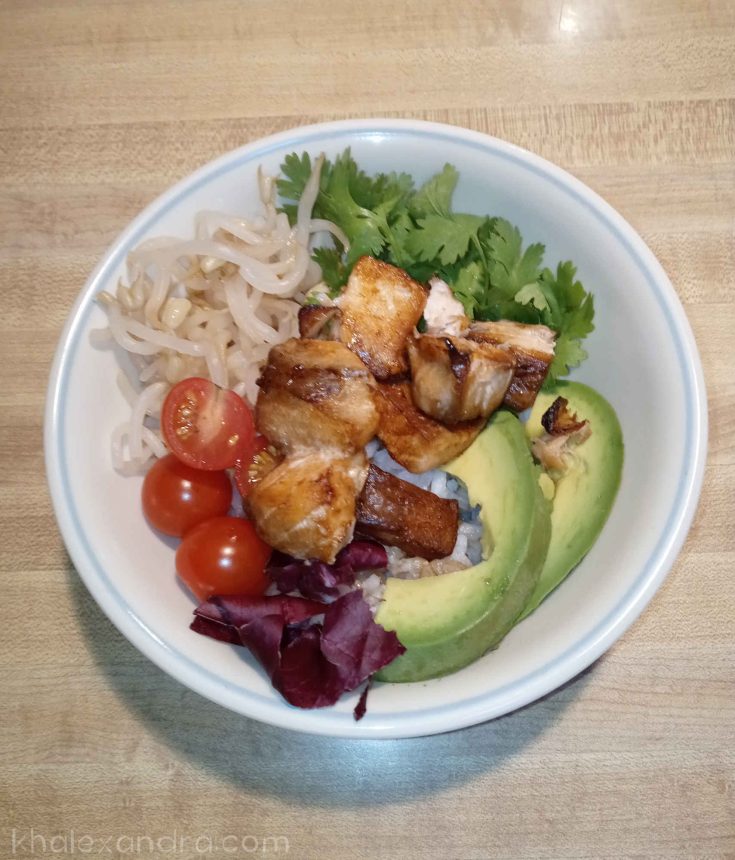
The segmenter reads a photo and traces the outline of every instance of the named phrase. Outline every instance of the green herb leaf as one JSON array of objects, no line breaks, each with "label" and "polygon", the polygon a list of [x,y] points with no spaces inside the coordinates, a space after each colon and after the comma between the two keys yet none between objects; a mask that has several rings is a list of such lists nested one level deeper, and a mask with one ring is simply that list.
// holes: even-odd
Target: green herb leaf
[{"label": "green herb leaf", "polygon": [[298,201],[307,183],[312,171],[312,165],[309,153],[305,152],[300,156],[295,153],[288,154],[281,166],[281,176],[277,179],[276,184],[279,193],[284,199]]},{"label": "green herb leaf", "polygon": [[557,378],[567,375],[570,369],[579,365],[587,356],[580,342],[593,330],[594,304],[593,297],[585,291],[581,283],[576,280],[576,269],[571,261],[558,264],[555,277],[549,268],[542,272],[539,283],[546,295],[550,298],[550,313],[544,321],[558,332],[555,356],[545,385],[550,386]]},{"label": "green herb leaf", "polygon": [[587,354],[581,345],[580,341],[570,337],[566,332],[562,332],[557,339],[554,357],[544,384],[544,388],[550,388],[558,378],[567,376],[571,369],[579,365],[587,358]]},{"label": "green herb leaf", "polygon": [[459,176],[457,171],[451,164],[445,164],[441,172],[432,177],[418,190],[409,203],[410,214],[417,219],[431,214],[442,215],[449,215],[451,211],[451,201]]},{"label": "green herb leaf", "polygon": [[527,284],[518,291],[514,297],[514,301],[522,305],[532,304],[536,308],[541,311],[549,309],[549,303],[545,295],[538,282]]},{"label": "green herb leaf", "polygon": [[351,180],[356,182],[364,195],[367,187],[365,183],[360,177],[365,175],[356,171],[356,165],[347,151],[336,159],[325,187],[320,192],[319,199],[324,216],[338,224],[346,233],[351,245],[348,257],[348,265],[353,264],[363,254],[378,255],[386,242],[380,228],[387,228],[385,218],[357,203],[352,194],[350,185]]},{"label": "green herb leaf", "polygon": [[432,214],[418,220],[419,229],[411,233],[407,239],[407,250],[419,260],[428,261],[437,259],[442,266],[453,263],[465,254],[471,241],[477,238],[478,230],[484,219],[473,215],[455,215],[445,216]]},{"label": "green herb leaf", "polygon": [[414,262],[414,258],[407,248],[407,241],[410,233],[416,229],[414,223],[405,209],[399,212],[391,221],[389,228],[389,234],[387,238],[387,244],[390,250],[390,258],[393,263],[401,268],[408,269]]},{"label": "green herb leaf", "polygon": [[545,249],[542,244],[532,244],[523,253],[520,231],[504,219],[496,219],[492,232],[486,244],[488,257],[490,261],[490,277],[492,286],[498,289],[508,298],[512,298],[523,288],[538,281],[540,273],[540,266]]},{"label": "green herb leaf", "polygon": [[371,191],[371,198],[367,207],[388,217],[391,213],[400,207],[405,212],[407,199],[413,194],[414,185],[412,177],[406,173],[378,174],[375,178]]},{"label": "green herb leaf", "polygon": [[330,298],[335,298],[342,290],[348,279],[348,270],[343,260],[341,252],[336,249],[320,247],[315,249],[312,254],[312,258],[318,263],[321,268],[323,281],[327,284],[329,291]]},{"label": "green herb leaf", "polygon": [[356,234],[354,231],[350,237],[351,241],[350,248],[346,260],[347,267],[351,269],[360,257],[367,255],[376,257],[380,255],[385,243],[385,241],[379,227],[375,224],[366,221]]},{"label": "green herb leaf", "polygon": [[472,262],[462,268],[454,280],[452,287],[455,297],[461,302],[468,317],[472,319],[476,317],[480,302],[485,286],[482,267],[479,262]]}]

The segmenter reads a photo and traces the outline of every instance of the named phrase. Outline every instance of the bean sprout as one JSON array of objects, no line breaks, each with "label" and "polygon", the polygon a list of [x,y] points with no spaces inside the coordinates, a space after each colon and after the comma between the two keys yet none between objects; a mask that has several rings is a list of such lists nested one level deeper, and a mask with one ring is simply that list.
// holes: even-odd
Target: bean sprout
[{"label": "bean sprout", "polygon": [[102,291],[97,299],[107,313],[109,329],[93,333],[94,344],[102,347],[109,336],[128,354],[136,369],[135,387],[121,374],[123,392],[130,406],[130,419],[115,429],[112,439],[113,466],[125,475],[145,471],[151,459],[167,453],[158,424],[162,402],[173,385],[190,376],[205,376],[221,387],[231,388],[254,405],[257,394],[257,379],[271,346],[298,335],[298,310],[307,290],[321,283],[321,272],[310,256],[310,246],[315,233],[329,233],[346,247],[347,239],[336,224],[322,219],[312,219],[324,156],[317,159],[300,201],[294,227],[276,207],[274,178],[258,171],[258,185],[263,212],[253,219],[205,209],[195,217],[194,238],[187,240],[163,237],[146,240],[128,255],[126,280],[119,283],[114,294]]}]

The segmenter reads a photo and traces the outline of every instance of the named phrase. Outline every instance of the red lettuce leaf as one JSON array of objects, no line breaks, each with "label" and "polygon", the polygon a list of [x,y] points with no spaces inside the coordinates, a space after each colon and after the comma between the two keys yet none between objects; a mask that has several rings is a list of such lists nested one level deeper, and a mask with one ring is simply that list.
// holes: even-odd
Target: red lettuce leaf
[{"label": "red lettuce leaf", "polygon": [[366,539],[364,540],[354,540],[339,552],[335,561],[335,566],[348,565],[356,572],[374,569],[386,568],[388,564],[388,557],[385,547],[378,542]]},{"label": "red lettuce leaf", "polygon": [[[197,607],[191,629],[215,639],[245,646],[258,658],[271,679],[273,685],[291,705],[305,709],[333,705],[343,693],[354,689],[406,650],[393,631],[387,631],[375,622],[368,606],[359,590],[354,590],[327,605],[295,597],[276,596],[256,598],[219,596],[211,599]],[[355,719],[360,719],[365,711],[366,687],[355,710]],[[323,625],[313,619],[324,613]]]},{"label": "red lettuce leaf", "polygon": [[190,626],[191,630],[214,639],[236,645],[241,645],[242,641],[237,628],[222,624],[205,617],[195,616]]},{"label": "red lettuce leaf", "polygon": [[281,669],[273,679],[274,685],[291,704],[304,708],[319,707],[334,704],[344,692],[353,690],[374,673],[405,651],[394,632],[385,630],[373,620],[371,612],[360,591],[355,590],[341,597],[326,607],[323,626],[293,626],[287,630],[282,651]]},{"label": "red lettuce leaf", "polygon": [[369,678],[365,686],[353,711],[353,714],[355,721],[361,720],[365,715],[367,708],[367,699],[370,688],[371,688],[372,678]]},{"label": "red lettuce leaf", "polygon": [[237,627],[249,624],[262,615],[281,614],[287,624],[299,622],[323,612],[325,608],[324,604],[291,596],[250,597],[239,595],[226,595],[213,597],[199,605],[194,613],[196,616],[205,617],[216,623]]},{"label": "red lettuce leaf", "polygon": [[276,596],[255,598],[242,596],[216,596],[201,604],[195,611],[195,619],[191,626],[194,631],[224,641],[245,646],[256,656],[271,677],[279,665],[282,634],[286,625],[302,621],[324,612],[325,605],[295,597]]},{"label": "red lettuce leaf", "polygon": [[279,566],[280,558],[272,559],[265,571],[267,575],[282,594],[297,592],[310,599],[319,600],[338,596],[340,592],[339,585],[350,586],[354,583],[354,573],[350,567],[338,568],[317,560],[298,560],[285,556],[283,565]]},{"label": "red lettuce leaf", "polygon": [[273,553],[266,569],[266,573],[282,594],[298,592],[306,598],[317,600],[338,597],[344,588],[354,584],[356,574],[364,570],[386,568],[388,561],[384,547],[373,541],[361,540],[352,542],[338,554],[334,563],[329,564],[316,560],[305,560],[297,559],[277,551]]},{"label": "red lettuce leaf", "polygon": [[332,705],[338,700],[346,688],[337,668],[323,657],[321,650],[321,628],[315,624],[305,627],[300,627],[287,632],[281,654],[281,664],[272,677],[273,686],[294,706],[307,709]]},{"label": "red lettuce leaf", "polygon": [[370,676],[405,651],[395,632],[386,630],[374,621],[368,605],[359,591],[353,591],[340,598],[326,608],[321,641],[321,649],[324,657],[340,669],[346,689],[350,690],[355,688]]}]

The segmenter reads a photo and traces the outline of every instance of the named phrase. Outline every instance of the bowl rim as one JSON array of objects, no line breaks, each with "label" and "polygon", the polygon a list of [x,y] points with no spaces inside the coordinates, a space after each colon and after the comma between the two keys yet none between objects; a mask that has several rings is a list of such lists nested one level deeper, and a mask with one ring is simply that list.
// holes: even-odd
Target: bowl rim
[{"label": "bowl rim", "polygon": [[[47,477],[54,510],[66,547],[86,587],[112,623],[137,648],[165,672],[207,698],[244,715],[284,728],[322,735],[363,738],[393,738],[423,736],[469,726],[511,712],[542,697],[580,673],[610,647],[639,616],[668,573],[685,540],[694,516],[702,485],[707,449],[707,402],[702,367],[694,337],[679,298],[660,263],[633,227],[606,201],[570,173],[534,153],[490,135],[456,126],[419,120],[374,118],[326,122],[296,127],[252,141],[213,160],[178,181],[146,206],[107,248],[79,293],[63,328],[50,371],[44,418],[44,449]],[[300,710],[222,680],[171,647],[138,618],[97,564],[91,546],[70,504],[64,454],[64,391],[74,352],[93,296],[153,221],[181,202],[183,198],[219,175],[287,145],[297,149],[347,134],[363,137],[414,135],[463,143],[505,158],[548,180],[580,202],[616,235],[649,283],[667,317],[683,371],[687,425],[686,466],[670,511],[666,528],[635,582],[593,631],[542,666],[490,694],[482,693],[457,703],[355,723],[345,712]]]}]

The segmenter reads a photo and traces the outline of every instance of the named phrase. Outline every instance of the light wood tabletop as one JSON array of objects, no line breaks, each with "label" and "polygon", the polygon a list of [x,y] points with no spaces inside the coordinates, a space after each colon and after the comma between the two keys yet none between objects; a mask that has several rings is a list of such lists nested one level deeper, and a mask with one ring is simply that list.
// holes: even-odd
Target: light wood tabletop
[{"label": "light wood tabletop", "polygon": [[[0,231],[1,512],[0,856],[282,856],[305,858],[735,857],[735,243],[735,5],[729,0],[524,0],[517,2],[343,2],[266,0],[4,0],[0,5]],[[569,170],[603,196],[633,224],[663,263],[684,305],[701,350],[709,398],[709,455],[701,504],[682,554],[648,610],[607,654],[567,686],[517,713],[462,731],[421,739],[381,742],[331,740],[276,729],[230,713],[184,688],[150,663],[112,627],[84,588],[64,549],[47,494],[42,453],[42,413],[51,357],[69,309],[101,253],[132,217],[169,185],[217,155],[271,132],[322,119],[379,115],[430,119],[484,131],[528,148]]]}]

